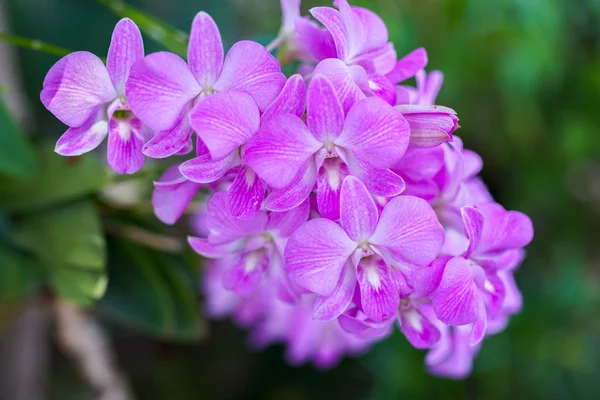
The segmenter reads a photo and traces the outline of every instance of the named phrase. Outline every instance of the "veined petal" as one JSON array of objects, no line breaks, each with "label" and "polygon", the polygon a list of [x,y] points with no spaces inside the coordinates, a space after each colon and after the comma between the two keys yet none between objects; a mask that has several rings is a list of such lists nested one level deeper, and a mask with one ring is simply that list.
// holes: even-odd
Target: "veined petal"
[{"label": "veined petal", "polygon": [[461,207],[461,213],[464,226],[464,231],[466,236],[469,241],[469,246],[464,256],[467,260],[476,248],[478,248],[482,236],[485,220],[483,214],[475,208],[471,207]]},{"label": "veined petal", "polygon": [[195,97],[200,94],[202,89],[198,84],[185,61],[178,56],[168,52],[158,52],[149,55],[133,64],[125,88],[128,104],[135,114],[143,123],[157,131],[170,130],[181,118],[182,112]]},{"label": "veined petal", "polygon": [[228,191],[227,205],[231,215],[239,218],[246,219],[251,217],[257,213],[260,209],[265,195],[266,185],[256,174],[250,167],[244,165],[240,169],[237,175]]},{"label": "veined petal", "polygon": [[358,101],[365,98],[366,96],[355,81],[355,77],[362,81],[363,75],[366,77],[366,74],[360,74],[356,72],[361,70],[361,67],[355,66],[352,71],[342,60],[330,58],[322,61],[316,66],[312,76],[323,75],[331,82],[335,89],[339,101],[345,113]]},{"label": "veined petal", "polygon": [[316,75],[312,79],[307,92],[307,125],[313,135],[321,142],[331,141],[338,137],[342,130],[344,125],[344,112],[336,95],[335,89],[328,79],[322,75]]},{"label": "veined petal", "polygon": [[307,199],[315,186],[317,179],[317,169],[314,159],[310,158],[304,165],[296,176],[289,185],[281,189],[273,189],[265,201],[265,206],[268,210],[275,211],[286,211],[295,207]]},{"label": "veined petal", "polygon": [[155,182],[155,188],[152,197],[152,202],[154,209],[154,213],[159,220],[164,223],[170,225],[174,224],[181,216],[185,211],[191,201],[200,188],[201,185],[185,179],[179,172],[178,165],[174,165],[167,170],[161,177],[159,182]]},{"label": "veined petal", "polygon": [[313,57],[317,60],[322,60],[336,57],[336,50],[335,43],[332,36],[329,31],[320,27],[314,22],[307,17],[301,17],[296,19],[295,26],[299,39]]},{"label": "veined petal", "polygon": [[338,283],[341,272],[349,257],[356,247],[356,243],[351,240],[340,226],[329,220],[320,218],[309,221],[301,226],[293,233],[288,242],[285,251],[285,259],[286,269],[291,279],[301,286],[313,292],[323,296],[327,296],[333,293]]},{"label": "veined petal", "polygon": [[204,257],[214,259],[219,259],[227,257],[231,255],[232,251],[236,250],[235,242],[231,244],[215,245],[210,243],[207,239],[189,236],[188,238],[188,242],[193,250]]},{"label": "veined petal", "polygon": [[260,123],[259,111],[253,99],[246,93],[235,91],[229,91],[209,96],[197,104],[190,113],[190,124],[198,136],[207,147],[213,160],[217,161],[229,155],[240,146],[248,142],[254,133],[258,130]]},{"label": "veined petal", "polygon": [[362,259],[357,268],[357,278],[360,289],[362,309],[368,317],[375,321],[380,321],[392,317],[395,313],[399,305],[399,295],[391,278],[387,264],[381,258],[372,256]]},{"label": "veined petal", "polygon": [[390,201],[385,207],[382,212],[375,232],[369,240],[370,243],[379,247],[396,263],[401,265],[408,264],[426,266],[437,257],[444,242],[444,231],[431,207],[425,200],[412,196],[400,196]]},{"label": "veined petal", "polygon": [[41,93],[40,98],[45,107],[57,117],[63,123],[73,128],[80,127],[94,117],[100,107],[114,99],[117,94],[106,68],[100,59],[92,53],[80,51],[65,56],[52,66],[46,75]]},{"label": "veined petal", "polygon": [[219,30],[215,22],[210,15],[204,12],[199,12],[194,18],[191,29],[187,55],[189,67],[193,75],[203,89],[212,87],[220,76],[223,65],[224,52],[221,38]]},{"label": "veined petal", "polygon": [[340,221],[342,226],[350,238],[356,242],[361,242],[369,239],[375,230],[378,222],[378,210],[372,198],[363,183],[357,178],[353,176],[349,176],[343,181],[340,199]]},{"label": "veined petal", "polygon": [[400,329],[410,343],[417,349],[425,349],[433,347],[440,341],[441,335],[440,331],[422,314],[413,305],[408,308],[400,311]]},{"label": "veined petal", "polygon": [[352,157],[348,157],[348,163],[351,174],[359,178],[364,184],[369,192],[375,196],[386,197],[394,197],[404,192],[406,185],[404,180],[397,174],[389,169],[381,170],[362,165]]},{"label": "veined petal", "polygon": [[144,57],[144,50],[141,32],[135,23],[130,18],[123,18],[117,24],[113,32],[110,46],[108,52],[106,66],[111,78],[113,85],[120,95],[125,95],[125,83],[129,75],[129,72],[133,64]]},{"label": "veined petal", "polygon": [[271,212],[269,215],[269,221],[267,227],[268,230],[273,230],[278,232],[280,237],[288,237],[298,228],[307,221],[310,210],[310,204],[307,198],[299,206],[284,212]]},{"label": "veined petal", "polygon": [[340,12],[330,7],[315,7],[309,10],[312,16],[324,25],[330,33],[335,44],[337,56],[340,60],[345,60],[349,53],[350,47],[348,30]]},{"label": "veined petal", "polygon": [[387,103],[391,105],[396,105],[396,90],[395,86],[391,83],[387,77],[377,74],[372,74],[369,78],[368,85],[370,90],[372,94],[382,99]]},{"label": "veined petal", "polygon": [[336,318],[346,310],[350,304],[356,287],[356,269],[350,262],[346,262],[338,281],[337,285],[332,294],[325,296],[319,296],[315,302],[313,312],[313,318],[319,321],[328,321]]},{"label": "veined petal", "polygon": [[250,41],[240,41],[233,45],[226,56],[220,77],[213,87],[218,92],[233,90],[244,92],[252,97],[262,112],[275,100],[286,82],[286,76],[281,73],[279,62],[260,44]]},{"label": "veined petal", "polygon": [[104,139],[108,133],[108,124],[106,112],[103,107],[99,107],[83,125],[75,128],[69,128],[59,139],[56,144],[55,152],[64,156],[77,156],[88,152],[96,148]]},{"label": "veined petal", "polygon": [[317,188],[317,202],[319,211],[323,217],[333,220],[337,220],[340,216],[340,195],[343,182],[349,173],[346,165],[338,158],[325,159],[318,173]]},{"label": "veined petal", "polygon": [[300,118],[304,113],[306,98],[306,86],[301,75],[295,74],[288,79],[281,92],[265,111],[261,118],[263,122],[275,115],[288,113],[295,115]]},{"label": "veined petal", "polygon": [[216,181],[225,175],[226,172],[238,164],[239,164],[239,156],[233,151],[230,155],[218,161],[212,161],[210,154],[206,153],[181,164],[179,168],[183,176],[194,182],[201,183],[210,183]]},{"label": "veined petal", "polygon": [[402,59],[398,60],[393,70],[389,72],[386,76],[393,84],[397,84],[416,75],[418,71],[424,69],[428,62],[427,54],[425,48],[419,48],[404,56]]},{"label": "veined petal", "polygon": [[434,293],[432,299],[433,308],[437,317],[443,322],[449,325],[454,326],[469,324],[486,318],[485,305],[480,292],[471,274],[469,266],[466,260],[461,257],[455,257],[446,264],[440,284]]},{"label": "veined petal", "polygon": [[308,160],[322,145],[310,132],[301,119],[291,114],[281,114],[264,121],[262,126],[245,148],[243,158],[246,163],[253,168],[262,179],[274,188],[281,188],[287,186],[292,181]]},{"label": "veined petal", "polygon": [[263,212],[259,212],[249,219],[242,219],[231,216],[227,208],[227,192],[216,192],[207,203],[206,226],[209,232],[208,240],[213,244],[221,244],[228,243],[243,237],[262,234],[268,221],[267,215]]},{"label": "veined petal", "polygon": [[142,128],[141,121],[135,117],[124,119],[113,118],[110,119],[109,126],[108,148],[107,152],[109,165],[118,173],[123,174],[133,174],[143,167],[145,156],[142,152],[144,141],[140,132]]},{"label": "veined petal", "polygon": [[143,148],[143,153],[147,156],[154,158],[165,158],[177,153],[188,145],[193,132],[187,117],[187,105],[181,112],[179,117],[171,128],[160,131],[145,144]]},{"label": "veined petal", "polygon": [[[387,28],[383,20],[374,12],[365,8],[353,6],[351,7],[352,11],[359,19],[364,28],[364,31],[368,40],[368,42],[364,44],[370,47],[378,47],[386,43],[389,37]],[[341,6],[337,5],[339,9]]]},{"label": "veined petal", "polygon": [[342,133],[335,141],[337,145],[351,152],[361,164],[382,170],[390,168],[398,162],[407,149],[410,133],[409,125],[399,112],[379,98],[375,97],[370,97],[355,104],[348,113]]},{"label": "veined petal", "polygon": [[530,218],[524,214],[516,211],[507,211],[500,205],[496,203],[488,203],[486,204],[481,204],[476,207],[483,215],[485,219],[482,235],[479,247],[474,251],[477,255],[489,252],[496,252],[523,247],[529,244],[533,237],[533,227]]},{"label": "veined petal", "polygon": [[242,257],[227,270],[225,272],[222,277],[223,286],[233,291],[240,296],[248,296],[254,292],[264,272],[268,267],[268,258],[264,251],[250,251]]}]

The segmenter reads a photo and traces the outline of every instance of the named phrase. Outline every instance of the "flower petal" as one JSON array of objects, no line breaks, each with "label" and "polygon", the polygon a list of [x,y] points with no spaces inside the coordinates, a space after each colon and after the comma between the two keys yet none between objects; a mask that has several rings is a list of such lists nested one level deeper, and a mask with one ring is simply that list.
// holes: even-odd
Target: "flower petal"
[{"label": "flower petal", "polygon": [[123,18],[117,24],[113,32],[110,46],[108,52],[106,63],[106,67],[116,90],[121,95],[125,95],[125,83],[129,75],[130,70],[133,64],[144,57],[144,50],[141,32],[135,23],[130,18]]},{"label": "flower petal", "polygon": [[424,69],[428,62],[427,54],[425,48],[419,48],[404,56],[402,59],[398,60],[392,71],[389,72],[386,76],[393,84],[397,84],[416,75],[418,71]]},{"label": "flower petal", "polygon": [[332,36],[329,31],[320,27],[314,22],[307,17],[296,18],[295,26],[300,42],[304,45],[312,56],[318,60],[322,60],[330,58],[336,58],[336,52],[335,43]]},{"label": "flower petal", "polygon": [[[312,76],[323,75],[333,84],[340,103],[345,113],[358,101],[366,97],[355,81],[352,74],[363,69],[361,67],[357,67],[352,70],[341,60],[333,58],[329,58],[322,61],[316,66]],[[357,74],[357,79],[363,75]]]},{"label": "flower petal", "polygon": [[125,88],[129,106],[143,123],[157,131],[169,130],[181,119],[181,115],[188,103],[201,93],[201,89],[184,60],[174,54],[167,52],[158,52],[149,55],[138,61],[132,66]]},{"label": "flower petal", "polygon": [[124,119],[113,118],[109,121],[109,132],[107,156],[109,165],[118,173],[123,174],[125,173],[130,174],[137,172],[143,166],[145,159],[142,149],[144,142],[143,138],[140,132],[142,128],[141,121],[135,117]]},{"label": "flower petal", "polygon": [[77,156],[88,152],[96,148],[104,139],[108,133],[108,123],[106,113],[103,107],[99,107],[83,125],[75,128],[69,128],[59,139],[56,144],[55,152],[64,156]]},{"label": "flower petal", "polygon": [[333,293],[338,283],[341,272],[349,257],[356,247],[356,243],[351,240],[340,226],[329,220],[321,218],[311,220],[301,226],[293,233],[288,242],[285,251],[285,259],[286,269],[291,279],[299,285],[319,295],[326,296]]},{"label": "flower petal", "polygon": [[210,15],[204,12],[198,12],[194,18],[191,29],[187,55],[188,63],[192,74],[203,89],[210,88],[216,82],[220,75],[223,65],[223,61],[224,55],[223,46],[219,30],[215,22]]},{"label": "flower petal", "polygon": [[228,269],[225,272],[222,277],[223,286],[227,289],[231,290],[240,296],[248,296],[254,292],[264,272],[268,267],[268,258],[263,251],[251,251],[242,257]]},{"label": "flower petal", "polygon": [[258,130],[260,123],[259,111],[253,99],[245,93],[236,91],[228,91],[226,92],[213,94],[200,101],[192,110],[189,117],[191,126],[208,149],[213,160],[217,161],[226,157],[240,146],[248,142],[254,133]]},{"label": "flower petal", "polygon": [[469,246],[464,256],[467,260],[473,252],[479,245],[482,236],[485,219],[482,213],[474,207],[461,207],[461,213],[464,226],[464,231],[466,236],[469,241]]},{"label": "flower petal", "polygon": [[311,132],[319,141],[323,142],[332,141],[337,138],[342,131],[344,124],[344,112],[338,99],[334,88],[327,78],[322,75],[318,75],[313,77],[307,92],[307,125]]},{"label": "flower petal", "polygon": [[361,260],[357,269],[357,278],[360,289],[361,301],[362,309],[369,318],[375,321],[380,321],[393,317],[399,305],[400,300],[399,295],[390,276],[388,265],[381,258],[371,256]]},{"label": "flower petal", "polygon": [[350,172],[364,183],[369,192],[375,196],[386,197],[394,197],[404,192],[406,185],[404,181],[400,176],[388,169],[382,170],[370,168],[369,166],[363,166],[355,160],[349,160],[349,166]]},{"label": "flower petal", "polygon": [[319,170],[317,184],[317,202],[319,211],[323,217],[333,220],[339,219],[340,215],[340,195],[342,187],[342,183],[349,174],[347,166],[342,162],[340,158],[331,158],[324,160],[323,164]]},{"label": "flower petal", "polygon": [[455,326],[469,324],[486,318],[486,314],[484,302],[480,292],[471,274],[469,265],[465,259],[461,257],[455,257],[448,262],[444,270],[440,284],[434,293],[432,299],[432,303],[436,316],[443,322],[448,325]]},{"label": "flower petal", "polygon": [[348,176],[343,180],[340,198],[340,221],[342,226],[350,238],[356,242],[361,242],[369,239],[375,230],[378,222],[378,210],[372,198],[363,183],[357,178],[353,176]]},{"label": "flower petal", "polygon": [[336,145],[340,146],[352,152],[355,158],[363,165],[367,165],[380,170],[388,169],[398,162],[407,149],[410,132],[409,125],[399,112],[379,98],[375,97],[370,97],[355,104],[348,113],[342,133],[335,141]]},{"label": "flower petal", "polygon": [[62,122],[71,127],[79,127],[90,120],[97,112],[99,107],[113,100],[117,95],[107,70],[103,63],[98,57],[91,53],[83,51],[78,51],[65,56],[52,66],[46,75],[41,93],[40,98],[45,107],[51,112]]},{"label": "flower petal", "polygon": [[330,33],[335,44],[337,56],[340,60],[345,60],[350,50],[349,34],[345,23],[340,12],[330,7],[315,7],[309,10],[312,16],[324,25]]},{"label": "flower petal", "polygon": [[164,223],[170,225],[174,224],[181,216],[185,211],[191,201],[200,188],[199,184],[186,180],[179,172],[178,166],[174,165],[167,170],[161,177],[159,182],[155,182],[155,188],[152,197],[152,202],[154,209],[154,213],[159,220]]},{"label": "flower petal", "polygon": [[269,106],[262,115],[261,120],[264,121],[275,115],[288,113],[295,115],[300,118],[304,113],[306,98],[306,86],[303,79],[298,73],[290,77],[287,81],[281,92],[273,102]]},{"label": "flower petal", "polygon": [[289,185],[281,189],[273,189],[265,201],[265,206],[268,210],[275,211],[286,211],[295,207],[307,199],[315,186],[317,179],[317,171],[314,159],[310,158],[305,164]]},{"label": "flower petal", "polygon": [[228,209],[232,216],[244,219],[250,218],[260,210],[265,195],[266,185],[256,174],[252,169],[247,166],[242,166],[228,191],[227,205]]},{"label": "flower petal", "polygon": [[219,245],[215,245],[210,243],[207,239],[189,236],[188,238],[188,242],[193,250],[204,257],[214,259],[221,259],[231,255],[232,251],[236,251],[231,244]]},{"label": "flower petal", "polygon": [[168,129],[161,130],[144,145],[143,152],[146,156],[154,158],[165,158],[175,154],[184,149],[186,150],[193,132],[187,117],[187,108],[184,108],[181,112],[179,118],[175,122],[173,126]]},{"label": "flower petal", "polygon": [[301,119],[291,114],[281,114],[264,121],[262,126],[245,148],[243,158],[246,163],[255,170],[260,177],[271,186],[275,188],[281,188],[287,186],[296,176],[308,160],[322,145],[310,132]]},{"label": "flower petal", "polygon": [[479,246],[475,251],[477,255],[492,252],[496,252],[523,247],[529,244],[533,237],[533,227],[530,218],[525,214],[515,211],[507,211],[500,205],[496,203],[488,203],[486,204],[481,204],[476,207],[483,215],[485,219],[482,235]]},{"label": "flower petal", "polygon": [[286,82],[286,76],[281,73],[279,62],[260,44],[250,41],[240,41],[233,45],[226,56],[220,77],[213,87],[218,92],[233,90],[244,92],[252,97],[262,112],[275,100]]},{"label": "flower petal", "polygon": [[191,181],[199,183],[209,183],[214,182],[224,176],[226,172],[238,164],[239,164],[239,158],[236,152],[232,152],[229,156],[217,161],[212,161],[210,154],[206,153],[181,164],[179,168],[183,176],[184,176]]},{"label": "flower petal", "polygon": [[400,329],[410,343],[417,349],[425,349],[430,348],[437,344],[440,341],[441,335],[440,331],[422,314],[413,306],[408,307],[410,308],[400,311]]},{"label": "flower petal", "polygon": [[336,287],[333,292],[333,293],[327,296],[319,296],[315,302],[313,312],[313,318],[319,321],[328,321],[336,318],[346,310],[350,304],[356,287],[356,273],[355,269],[350,262],[347,262],[343,269]]},{"label": "flower petal", "polygon": [[370,243],[379,247],[400,267],[404,264],[426,266],[437,257],[444,242],[445,235],[442,227],[438,221],[435,213],[429,204],[424,200],[413,196],[400,196],[390,201],[385,207],[382,212],[375,232],[369,240]]}]

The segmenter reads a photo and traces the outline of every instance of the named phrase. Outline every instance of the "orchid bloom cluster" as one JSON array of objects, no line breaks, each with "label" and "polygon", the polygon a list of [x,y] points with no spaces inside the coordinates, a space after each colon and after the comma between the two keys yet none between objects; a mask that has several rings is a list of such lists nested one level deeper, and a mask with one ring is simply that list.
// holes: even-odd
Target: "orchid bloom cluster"
[{"label": "orchid bloom cluster", "polygon": [[[468,375],[483,338],[503,330],[510,316],[519,311],[522,301],[513,276],[534,233],[529,217],[496,204],[478,176],[483,161],[453,134],[459,124],[454,110],[433,104],[443,81],[441,72],[426,73],[427,55],[423,48],[398,58],[383,20],[371,11],[336,0],[333,7],[311,8],[311,17],[300,15],[300,0],[282,0],[283,23],[277,39],[266,48],[254,41],[238,41],[225,53],[217,25],[207,13],[197,13],[191,28],[187,61],[167,51],[144,55],[141,33],[132,21],[124,18],[115,27],[106,63],[88,52],[75,52],[58,61],[48,72],[40,98],[46,107],[69,128],[56,144],[56,153],[72,157],[95,149],[108,134],[108,162],[117,173],[134,173],[142,167],[145,157],[162,158],[196,152],[186,160],[169,168],[155,184],[153,202],[158,219],[170,225],[179,219],[201,188],[210,193],[196,219],[197,235],[188,239],[192,249],[207,258],[204,285],[207,312],[214,317],[229,316],[251,329],[251,344],[259,347],[274,342],[285,343],[290,363],[312,362],[319,367],[331,367],[345,355],[361,353],[397,328],[416,349],[428,349],[426,364],[431,373],[458,378]],[[279,63],[299,62],[298,73],[286,78]],[[404,81],[415,77],[415,88]]]}]

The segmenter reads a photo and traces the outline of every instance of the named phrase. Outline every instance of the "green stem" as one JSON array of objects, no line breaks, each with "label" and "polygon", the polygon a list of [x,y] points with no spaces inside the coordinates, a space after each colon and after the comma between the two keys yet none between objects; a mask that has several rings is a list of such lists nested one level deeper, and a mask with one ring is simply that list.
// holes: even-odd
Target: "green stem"
[{"label": "green stem", "polygon": [[0,41],[15,45],[21,47],[36,51],[38,51],[62,57],[72,52],[71,51],[60,47],[48,44],[39,40],[27,38],[16,35],[9,34],[0,32]]}]

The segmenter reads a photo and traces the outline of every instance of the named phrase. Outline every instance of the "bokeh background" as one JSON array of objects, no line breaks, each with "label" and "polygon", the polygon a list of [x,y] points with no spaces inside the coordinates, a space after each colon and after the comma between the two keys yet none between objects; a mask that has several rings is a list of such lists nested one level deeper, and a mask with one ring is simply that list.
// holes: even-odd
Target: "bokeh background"
[{"label": "bokeh background", "polygon": [[[120,372],[138,399],[509,399],[598,399],[600,388],[600,0],[355,0],[350,3],[371,8],[383,17],[400,56],[421,45],[429,51],[429,69],[442,69],[446,79],[437,102],[457,110],[465,146],[478,152],[485,159],[482,174],[496,200],[506,207],[527,213],[533,220],[536,235],[516,279],[524,295],[524,311],[513,318],[506,332],[486,339],[470,378],[458,382],[428,375],[423,366],[423,352],[412,349],[398,333],[359,358],[348,359],[331,371],[286,366],[281,346],[258,352],[246,348],[244,331],[227,321],[204,321],[200,314],[202,298],[197,292],[200,259],[179,248],[188,223],[168,230],[155,220],[148,205],[152,182],[162,165],[152,164],[135,179],[105,175],[100,154],[90,155],[75,161],[56,160],[46,145],[56,140],[65,128],[39,103],[39,93],[45,73],[59,57],[1,44],[0,82],[4,101],[0,118],[0,198],[0,260],[0,399],[95,399],[94,385],[85,379],[85,362],[70,354],[68,342],[95,335],[94,323],[101,326]],[[1,30],[71,49],[105,55],[117,15],[93,0],[0,0]],[[208,11],[218,23],[226,45],[244,37],[268,43],[280,26],[278,0],[131,0],[127,3],[186,32],[197,10]],[[26,160],[6,142],[8,130],[19,129],[9,121],[16,121],[37,149],[33,160]],[[110,280],[105,295],[83,314],[69,311],[57,297],[62,296],[86,304],[90,292],[102,291],[105,273]],[[89,233],[107,235],[100,248],[87,242],[75,261],[63,257]],[[19,155],[24,170],[12,171],[6,160]],[[63,326],[90,327],[76,332],[75,339],[64,336]],[[147,53],[162,47],[145,35]],[[302,10],[327,3],[303,0]],[[81,325],[76,318],[94,318]]]}]

